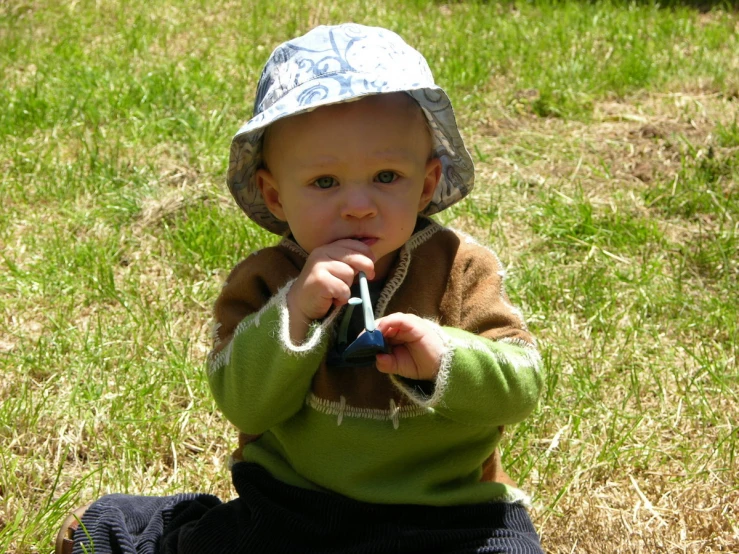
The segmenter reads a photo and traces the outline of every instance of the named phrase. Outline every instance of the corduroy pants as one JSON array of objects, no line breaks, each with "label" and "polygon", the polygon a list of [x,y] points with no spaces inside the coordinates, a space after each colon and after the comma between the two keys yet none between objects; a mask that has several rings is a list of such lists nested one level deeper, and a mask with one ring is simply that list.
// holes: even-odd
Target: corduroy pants
[{"label": "corduroy pants", "polygon": [[279,482],[260,466],[243,462],[233,465],[232,474],[238,498],[225,503],[210,494],[181,494],[164,497],[147,497],[115,494],[104,496],[89,507],[75,536],[74,554],[86,552],[133,554],[265,554],[298,553],[302,554],[479,553],[542,554],[539,540],[526,509],[522,505],[496,502],[463,506],[441,507],[410,505],[380,505],[360,502],[332,494],[301,489]]}]

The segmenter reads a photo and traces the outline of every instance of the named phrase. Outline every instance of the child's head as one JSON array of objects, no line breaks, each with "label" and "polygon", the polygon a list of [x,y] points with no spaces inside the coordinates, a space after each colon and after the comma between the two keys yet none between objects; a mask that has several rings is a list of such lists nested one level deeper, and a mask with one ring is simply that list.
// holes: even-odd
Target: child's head
[{"label": "child's head", "polygon": [[267,130],[263,142],[263,166],[256,174],[257,183],[268,209],[278,220],[287,222],[296,241],[308,252],[319,246],[347,238],[357,239],[370,246],[376,259],[375,273],[383,277],[391,264],[394,252],[404,244],[412,234],[418,214],[428,205],[440,179],[441,161],[432,155],[431,136],[419,106],[405,92],[370,96],[355,102],[335,104],[277,121]]},{"label": "child's head", "polygon": [[[371,214],[374,202],[393,207],[393,226],[400,226],[407,241],[418,213],[433,214],[459,201],[471,190],[474,179],[473,164],[460,136],[448,96],[436,85],[424,58],[396,34],[384,29],[349,24],[319,28],[277,47],[266,64],[258,86],[254,117],[241,128],[232,141],[228,183],[236,200],[252,220],[278,235],[290,229],[301,246],[310,252],[322,240],[346,238],[340,225],[337,237],[327,228],[337,219]],[[364,188],[345,186],[349,200],[344,212],[327,212],[331,203],[326,200],[338,184],[365,184]],[[350,228],[353,237],[372,237],[375,230],[360,224]],[[405,185],[394,190],[385,180]]]}]

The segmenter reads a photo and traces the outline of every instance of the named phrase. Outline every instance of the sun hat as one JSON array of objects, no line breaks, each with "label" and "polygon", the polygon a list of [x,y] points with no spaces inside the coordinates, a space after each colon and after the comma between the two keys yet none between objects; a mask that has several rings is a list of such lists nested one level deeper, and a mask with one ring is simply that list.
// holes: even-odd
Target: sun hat
[{"label": "sun hat", "polygon": [[442,174],[433,198],[423,214],[431,215],[447,208],[466,196],[474,185],[474,165],[460,135],[449,98],[441,88],[435,85],[432,74],[424,57],[395,33],[386,29],[355,24],[343,24],[334,26],[320,26],[302,36],[281,44],[271,54],[259,79],[253,117],[238,130],[231,143],[227,184],[237,203],[253,221],[271,232],[282,235],[288,230],[287,223],[274,217],[268,209],[256,183],[255,173],[262,165],[262,139],[266,128],[279,119],[307,112],[326,105],[357,100],[369,95],[406,92],[419,104],[428,122],[433,138],[433,152],[442,162]]}]

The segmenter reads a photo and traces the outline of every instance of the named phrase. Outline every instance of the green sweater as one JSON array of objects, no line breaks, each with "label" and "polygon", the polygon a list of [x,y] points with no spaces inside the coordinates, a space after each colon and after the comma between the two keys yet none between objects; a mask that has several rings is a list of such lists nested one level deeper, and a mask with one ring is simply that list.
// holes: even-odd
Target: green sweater
[{"label": "green sweater", "polygon": [[212,392],[222,412],[244,435],[242,459],[260,464],[285,483],[316,490],[327,490],[368,502],[443,505],[474,503],[490,500],[525,501],[524,492],[494,480],[494,454],[504,426],[521,421],[534,409],[542,382],[541,360],[519,312],[510,305],[503,289],[503,271],[496,255],[469,239],[422,217],[412,238],[401,250],[377,304],[375,317],[395,312],[411,312],[433,321],[447,348],[435,383],[419,383],[379,373],[374,367],[328,368],[323,360],[334,339],[338,309],[314,324],[302,345],[290,342],[286,294],[307,258],[305,252],[289,239],[253,254],[233,270],[216,304],[216,345],[209,358],[208,375]]}]

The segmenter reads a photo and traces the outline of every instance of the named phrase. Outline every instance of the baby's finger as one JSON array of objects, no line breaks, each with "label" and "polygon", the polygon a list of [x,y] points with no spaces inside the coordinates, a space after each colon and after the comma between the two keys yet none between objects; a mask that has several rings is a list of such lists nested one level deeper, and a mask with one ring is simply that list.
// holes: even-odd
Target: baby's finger
[{"label": "baby's finger", "polygon": [[354,278],[360,271],[365,273],[368,279],[372,280],[375,276],[374,263],[370,258],[362,254],[354,252],[349,252],[332,259],[335,261],[342,263],[351,269],[352,273],[352,282]]},{"label": "baby's finger", "polygon": [[422,339],[427,330],[422,319],[410,314],[400,313],[394,313],[376,320],[376,326],[391,344],[399,344],[418,341]]},{"label": "baby's finger", "polygon": [[325,253],[328,258],[332,260],[341,262],[349,266],[354,270],[355,274],[361,271],[365,273],[369,279],[373,279],[375,275],[374,268],[374,255],[369,247],[359,241],[344,239],[330,244]]},{"label": "baby's finger", "polygon": [[[343,262],[332,260],[328,260],[317,263],[316,267],[316,272],[317,278],[323,282],[329,283],[333,280],[341,281],[347,288],[350,287],[354,280],[356,274],[354,269],[349,265]],[[334,286],[341,286],[335,283]]]},{"label": "baby's finger", "polygon": [[324,282],[324,290],[328,297],[332,298],[334,305],[340,306],[346,304],[351,296],[351,291],[350,287],[351,281],[348,283],[342,279],[330,274]]},{"label": "baby's finger", "polygon": [[415,360],[411,355],[407,348],[403,346],[394,347],[392,354],[378,354],[376,357],[376,366],[379,371],[385,373],[390,373],[400,375],[412,379],[419,379],[420,372]]},{"label": "baby's finger", "polygon": [[375,364],[378,371],[388,374],[393,374],[397,373],[397,365],[396,360],[394,356],[390,354],[378,353],[376,356]]},{"label": "baby's finger", "polygon": [[327,245],[328,248],[334,247],[338,247],[361,253],[374,261],[375,258],[370,246],[360,240],[352,239],[341,239]]}]

